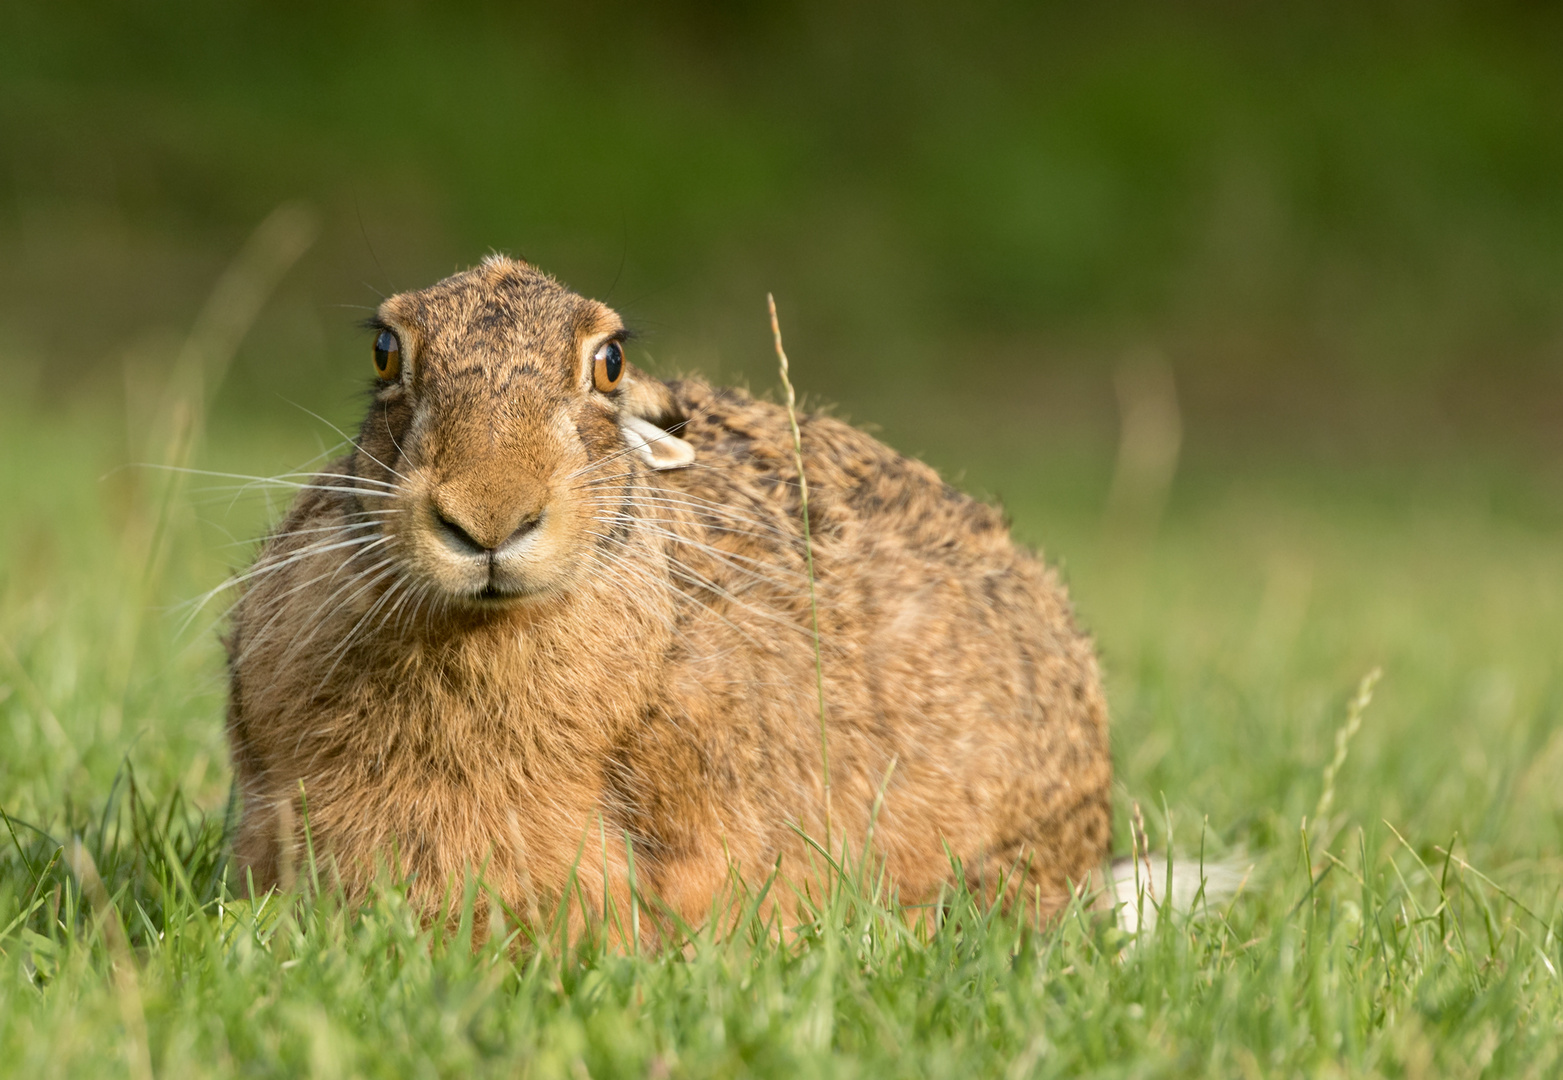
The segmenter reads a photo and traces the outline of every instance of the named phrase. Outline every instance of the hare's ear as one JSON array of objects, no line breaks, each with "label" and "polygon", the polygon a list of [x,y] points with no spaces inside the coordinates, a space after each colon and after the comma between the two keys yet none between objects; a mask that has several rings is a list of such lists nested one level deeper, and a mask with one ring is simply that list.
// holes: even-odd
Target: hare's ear
[{"label": "hare's ear", "polygon": [[695,458],[694,446],[671,432],[682,427],[685,419],[671,390],[662,382],[637,372],[621,396],[619,427],[627,445],[637,452],[653,469],[662,470],[681,468],[692,464]]},{"label": "hare's ear", "polygon": [[631,415],[621,415],[619,420],[620,430],[627,444],[639,454],[653,469],[664,470],[680,468],[692,464],[695,458],[695,450],[690,443],[647,421]]}]

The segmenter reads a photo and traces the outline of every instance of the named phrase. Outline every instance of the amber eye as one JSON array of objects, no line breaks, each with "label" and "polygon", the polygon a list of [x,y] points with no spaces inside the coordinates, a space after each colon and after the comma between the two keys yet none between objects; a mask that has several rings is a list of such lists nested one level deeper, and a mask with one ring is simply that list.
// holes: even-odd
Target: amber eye
[{"label": "amber eye", "polygon": [[374,342],[374,363],[377,374],[381,380],[389,381],[398,377],[401,365],[401,346],[397,335],[389,330],[381,330]]},{"label": "amber eye", "polygon": [[596,389],[603,392],[609,392],[616,388],[621,381],[624,371],[624,359],[621,345],[616,341],[608,341],[599,348],[594,357],[594,366],[593,379]]}]

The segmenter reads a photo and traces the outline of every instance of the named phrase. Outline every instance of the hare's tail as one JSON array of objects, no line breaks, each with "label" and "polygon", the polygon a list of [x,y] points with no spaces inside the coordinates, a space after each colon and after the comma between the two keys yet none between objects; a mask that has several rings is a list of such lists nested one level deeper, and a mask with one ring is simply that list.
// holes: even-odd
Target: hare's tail
[{"label": "hare's tail", "polygon": [[1246,883],[1253,869],[1252,861],[1240,858],[1229,858],[1213,862],[1178,858],[1170,859],[1163,853],[1153,853],[1148,856],[1115,859],[1106,870],[1107,880],[1100,901],[1104,906],[1111,905],[1120,927],[1129,932],[1153,928],[1160,912],[1200,915],[1236,897]]}]

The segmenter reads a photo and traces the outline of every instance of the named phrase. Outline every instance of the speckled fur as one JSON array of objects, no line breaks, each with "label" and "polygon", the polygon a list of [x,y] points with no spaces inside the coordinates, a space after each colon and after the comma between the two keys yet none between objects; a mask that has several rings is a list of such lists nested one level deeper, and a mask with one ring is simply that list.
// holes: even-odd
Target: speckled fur
[{"label": "speckled fur", "polygon": [[[299,860],[304,828],[351,894],[363,892],[379,864],[396,864],[432,916],[459,876],[477,870],[515,912],[537,912],[558,901],[574,872],[589,904],[629,903],[628,836],[638,889],[698,925],[734,867],[757,883],[777,865],[797,885],[813,865],[798,829],[822,838],[825,827],[815,663],[797,478],[785,409],[693,379],[663,384],[632,367],[611,395],[592,389],[589,350],[622,327],[615,314],[524,264],[496,257],[423,291],[386,300],[379,317],[403,337],[403,377],[378,389],[353,453],[324,469],[267,543],[232,617],[229,737],[244,811],[235,854],[263,888]],[[880,799],[871,842],[904,902],[927,902],[951,879],[950,855],[988,893],[1013,866],[1012,892],[1053,911],[1101,862],[1108,847],[1110,766],[1106,711],[1091,643],[1076,627],[1057,575],[1012,541],[1000,512],[952,489],[933,472],[836,418],[803,417],[830,753],[834,838],[861,847]],[[443,541],[433,507],[490,547],[541,513],[513,567],[487,571],[512,598],[486,599]],[[631,413],[675,432],[696,450],[694,466],[658,472],[624,445],[618,418]]]}]

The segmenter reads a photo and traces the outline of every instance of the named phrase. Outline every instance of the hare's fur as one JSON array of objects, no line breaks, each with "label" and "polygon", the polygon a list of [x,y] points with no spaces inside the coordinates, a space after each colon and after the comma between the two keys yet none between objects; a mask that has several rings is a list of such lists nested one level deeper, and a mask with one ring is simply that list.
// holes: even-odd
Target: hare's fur
[{"label": "hare's fur", "polygon": [[[799,489],[786,410],[694,379],[664,384],[631,367],[612,394],[592,387],[592,351],[623,332],[616,314],[524,264],[497,257],[423,291],[386,300],[378,320],[402,339],[403,373],[377,389],[355,449],[315,478],[264,548],[232,617],[229,737],[244,810],[235,854],[262,888],[301,862],[305,835],[350,892],[362,892],[382,864],[407,875],[432,916],[461,875],[477,872],[514,912],[538,912],[576,886],[589,908],[612,900],[628,911],[632,852],[636,890],[697,925],[734,870],[759,883],[777,867],[795,885],[820,865],[800,833],[823,840],[826,824],[815,658]],[[1053,910],[1101,863],[1110,835],[1107,715],[1091,641],[1077,629],[1055,573],[1012,541],[999,511],[955,491],[929,469],[835,418],[802,417],[829,748],[833,845],[872,849],[904,903],[933,900],[958,864],[976,887]],[[624,431],[633,416],[694,449],[690,467],[662,470]]]}]

